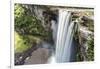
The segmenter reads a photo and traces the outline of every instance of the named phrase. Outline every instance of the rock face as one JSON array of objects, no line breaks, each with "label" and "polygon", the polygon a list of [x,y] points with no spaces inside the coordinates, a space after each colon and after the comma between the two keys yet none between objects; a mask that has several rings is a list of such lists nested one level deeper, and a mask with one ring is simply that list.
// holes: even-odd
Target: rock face
[{"label": "rock face", "polygon": [[43,6],[35,5],[37,6],[33,5],[21,5],[24,7],[28,9],[29,9],[30,12],[26,12],[30,15],[32,15],[38,17],[36,18],[40,20],[42,24],[46,31],[47,29],[47,31],[51,30],[51,21],[54,20],[57,24],[58,12],[57,10],[51,10],[52,7],[44,6]]},{"label": "rock face", "polygon": [[[93,26],[93,19],[91,23],[91,19],[88,18],[85,18],[85,16],[82,19],[83,21],[82,23],[80,23],[80,28],[79,28],[79,43],[80,43],[80,52],[81,52],[81,56],[83,61],[93,61],[94,58],[94,53],[87,52],[91,50],[92,52],[95,51],[93,49],[94,48],[94,26]],[[89,46],[89,42],[93,41]],[[89,28],[92,28],[92,30],[89,29]],[[90,57],[89,54],[92,54]],[[90,46],[93,46],[90,48]],[[82,23],[84,23],[83,25]],[[85,25],[88,24],[88,25]],[[91,58],[88,58],[91,57]],[[85,19],[84,18],[85,18]],[[89,26],[88,25],[89,25]]]},{"label": "rock face", "polygon": [[37,48],[37,46],[33,45],[35,46],[33,46],[29,49],[26,51],[22,53],[15,53],[15,65],[23,65],[25,62],[26,58],[31,56],[32,55],[32,51],[33,53]]},{"label": "rock face", "polygon": [[47,63],[49,55],[49,50],[45,48],[39,48],[33,52],[31,57],[27,60],[26,59],[25,64],[43,64]]},{"label": "rock face", "polygon": [[81,43],[80,41],[81,46],[81,50],[82,56],[84,61],[87,61],[87,54],[88,46],[87,41],[89,41],[89,38],[91,34],[93,37],[93,32],[90,31],[86,29],[84,29],[86,27],[81,27],[82,29],[80,29],[80,39]]}]

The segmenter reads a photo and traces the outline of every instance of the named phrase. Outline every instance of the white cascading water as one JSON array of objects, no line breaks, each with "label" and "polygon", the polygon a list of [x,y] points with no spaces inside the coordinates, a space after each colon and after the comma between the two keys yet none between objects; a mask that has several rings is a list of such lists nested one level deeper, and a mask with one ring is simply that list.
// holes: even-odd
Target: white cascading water
[{"label": "white cascading water", "polygon": [[72,46],[71,48],[72,45],[73,37],[75,31],[77,27],[77,24],[75,22],[71,21],[71,12],[67,11],[63,9],[62,9],[60,10],[59,11],[59,19],[58,30],[57,34],[56,47],[56,52],[55,57],[56,55],[56,61],[57,63],[70,62],[70,57],[72,52],[71,51]]},{"label": "white cascading water", "polygon": [[[54,46],[56,46],[56,43],[55,45],[56,41],[57,37],[56,39],[57,33],[57,29],[58,25],[53,19],[51,22],[51,28],[53,31],[53,32],[52,36],[53,34]],[[48,61],[48,63],[52,64],[56,63],[55,58],[54,49],[52,49],[52,54]]]}]

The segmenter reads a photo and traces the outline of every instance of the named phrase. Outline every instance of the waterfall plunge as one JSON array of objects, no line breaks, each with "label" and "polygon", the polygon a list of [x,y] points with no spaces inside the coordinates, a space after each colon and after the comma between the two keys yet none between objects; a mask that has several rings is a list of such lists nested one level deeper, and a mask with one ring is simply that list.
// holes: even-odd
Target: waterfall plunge
[{"label": "waterfall plunge", "polygon": [[73,47],[71,47],[73,43],[73,38],[74,32],[75,32],[77,28],[77,24],[75,22],[71,21],[71,12],[61,9],[60,11],[59,9],[59,19],[58,30],[57,35],[56,48],[56,62],[59,63],[66,62],[70,62],[71,54],[72,54],[71,49]]}]

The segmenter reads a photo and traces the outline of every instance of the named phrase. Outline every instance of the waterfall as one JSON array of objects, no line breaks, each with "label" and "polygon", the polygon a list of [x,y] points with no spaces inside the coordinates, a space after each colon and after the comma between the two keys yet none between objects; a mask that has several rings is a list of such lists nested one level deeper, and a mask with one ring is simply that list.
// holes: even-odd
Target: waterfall
[{"label": "waterfall", "polygon": [[58,30],[57,34],[56,47],[56,62],[60,63],[65,62],[70,62],[71,58],[71,54],[72,54],[71,50],[73,49],[71,49],[72,47],[73,42],[73,38],[74,32],[75,32],[77,28],[77,24],[73,21],[72,21],[71,17],[72,19],[71,12],[63,9],[62,9],[60,10],[59,11],[59,17]]}]

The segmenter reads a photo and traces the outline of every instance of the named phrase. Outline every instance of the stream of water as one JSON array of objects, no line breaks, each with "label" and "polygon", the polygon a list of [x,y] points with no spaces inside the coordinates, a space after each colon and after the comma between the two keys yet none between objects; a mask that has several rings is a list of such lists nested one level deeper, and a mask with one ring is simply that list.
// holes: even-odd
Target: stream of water
[{"label": "stream of water", "polygon": [[[74,42],[73,41],[73,37],[75,30],[76,32],[77,24],[75,22],[71,21],[71,12],[64,10],[59,10],[59,18],[58,31],[57,35],[56,50],[56,56],[55,54],[56,58],[56,62],[58,63],[69,62],[71,61],[71,55],[74,51],[74,49],[73,49],[75,47],[73,47],[72,47]],[[72,48],[73,50],[72,52]]]}]

